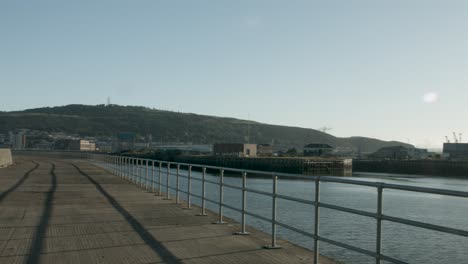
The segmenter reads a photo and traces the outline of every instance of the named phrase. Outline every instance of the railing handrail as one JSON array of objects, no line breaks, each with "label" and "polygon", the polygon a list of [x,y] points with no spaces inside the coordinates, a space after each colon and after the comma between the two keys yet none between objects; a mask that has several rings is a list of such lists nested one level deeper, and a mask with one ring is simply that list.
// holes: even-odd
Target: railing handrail
[{"label": "railing handrail", "polygon": [[[223,224],[223,207],[242,213],[241,231],[236,234],[248,234],[245,230],[245,216],[248,215],[263,220],[272,224],[272,244],[267,248],[279,248],[276,244],[276,225],[280,226],[314,239],[314,263],[318,263],[318,245],[320,241],[374,257],[378,264],[383,260],[395,263],[406,263],[400,260],[381,254],[382,221],[389,221],[400,224],[432,230],[459,236],[468,237],[468,231],[464,230],[396,217],[383,214],[383,190],[388,189],[440,195],[468,198],[468,192],[422,187],[347,179],[330,176],[303,176],[294,174],[227,168],[223,167],[147,159],[127,156],[95,155],[102,158],[109,164],[104,164],[117,175],[128,179],[143,186],[148,184],[148,163],[152,163],[153,180],[149,181],[154,185],[155,163],[159,164],[160,178],[158,182],[161,196],[161,187],[165,186],[168,193],[170,189],[180,192],[187,194],[188,209],[190,206],[190,197],[194,196],[202,199],[202,215],[204,215],[205,207],[205,200],[219,205],[219,223]],[[359,215],[376,219],[377,223],[376,242],[376,250],[372,251],[323,237],[319,233],[319,208],[324,208]],[[330,182],[357,185],[377,188],[377,212],[370,212],[326,203],[320,202],[320,182]],[[276,219],[276,202],[277,198],[313,205],[315,209],[315,221],[313,234],[281,222]],[[315,182],[315,200],[313,201],[276,193],[277,177],[310,179]],[[250,192],[270,196],[273,202],[271,219],[246,210],[245,192]],[[246,180],[247,174],[265,175],[273,177],[273,188],[272,192],[256,190],[246,187]],[[235,188],[242,191],[242,209],[224,203],[223,187]],[[242,173],[242,186],[237,186],[223,182],[224,171]],[[209,199],[204,195],[206,182],[219,185],[220,190],[219,201]],[[220,172],[220,182],[205,179],[206,169],[216,170]],[[202,181],[202,195],[192,194],[190,188],[192,180]],[[169,177],[175,175],[169,171],[173,166],[177,166],[177,188],[170,187]],[[179,177],[186,178],[188,182],[188,190],[179,190]],[[193,178],[191,172],[193,168],[200,168],[203,172],[201,179]],[[161,168],[163,164],[167,166],[166,185],[161,180]],[[144,184],[141,173],[135,172],[135,167],[146,167],[146,174]],[[187,166],[187,176],[179,173],[180,166]],[[127,167],[131,165],[133,169]],[[169,198],[169,193],[165,196]]]},{"label": "railing handrail", "polygon": [[227,167],[207,165],[176,162],[153,159],[140,158],[125,156],[114,156],[117,157],[126,157],[138,159],[144,161],[154,161],[159,163],[168,164],[168,163],[176,165],[188,166],[218,170],[222,169],[226,171],[243,173],[244,172],[251,174],[268,176],[275,175],[279,177],[288,177],[298,179],[302,179],[315,180],[319,178],[323,182],[330,182],[348,184],[372,187],[381,187],[387,189],[399,190],[434,194],[468,198],[468,192],[444,189],[423,187],[404,185],[384,183],[385,182],[374,182],[362,180],[358,180],[346,179],[334,176],[326,176],[326,177],[314,175],[304,175],[271,171],[264,171],[245,169],[231,168]]}]

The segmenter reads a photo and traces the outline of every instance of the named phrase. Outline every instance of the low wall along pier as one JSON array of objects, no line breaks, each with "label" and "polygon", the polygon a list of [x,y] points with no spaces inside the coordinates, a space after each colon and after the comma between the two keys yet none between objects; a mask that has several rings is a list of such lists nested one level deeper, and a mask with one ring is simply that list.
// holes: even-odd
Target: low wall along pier
[{"label": "low wall along pier", "polygon": [[11,149],[9,148],[0,148],[0,167],[5,167],[10,165],[13,163]]}]

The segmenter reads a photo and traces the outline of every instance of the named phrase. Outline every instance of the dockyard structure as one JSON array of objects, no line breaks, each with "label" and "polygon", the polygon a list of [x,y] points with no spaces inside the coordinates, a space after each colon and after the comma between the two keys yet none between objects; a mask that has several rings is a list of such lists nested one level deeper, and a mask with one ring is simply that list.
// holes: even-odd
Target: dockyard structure
[{"label": "dockyard structure", "polygon": [[443,146],[443,153],[450,156],[448,157],[451,159],[468,159],[468,143],[444,143]]},{"label": "dockyard structure", "polygon": [[135,133],[131,132],[120,132],[117,137],[118,139],[118,150],[121,151],[126,151],[131,150],[135,148],[136,137]]},{"label": "dockyard structure", "polygon": [[398,146],[393,146],[389,147],[385,147],[381,148],[374,153],[369,156],[370,158],[375,159],[400,160],[419,159],[425,159],[429,157],[430,153],[425,149],[421,149],[412,147]]},{"label": "dockyard structure", "polygon": [[317,157],[331,155],[333,151],[334,148],[331,146],[327,144],[316,143],[310,144],[309,144],[303,147],[303,155],[307,157]]},{"label": "dockyard structure", "polygon": [[273,146],[269,144],[258,144],[257,147],[257,156],[266,157],[273,156],[273,152],[274,152]]},{"label": "dockyard structure", "polygon": [[256,157],[257,155],[257,144],[252,144],[232,143],[218,143],[213,145],[213,154],[216,155],[222,156],[243,157]]},{"label": "dockyard structure", "polygon": [[74,139],[60,139],[55,141],[54,149],[56,150],[77,151],[95,151],[96,149],[96,144],[93,142],[88,140]]}]

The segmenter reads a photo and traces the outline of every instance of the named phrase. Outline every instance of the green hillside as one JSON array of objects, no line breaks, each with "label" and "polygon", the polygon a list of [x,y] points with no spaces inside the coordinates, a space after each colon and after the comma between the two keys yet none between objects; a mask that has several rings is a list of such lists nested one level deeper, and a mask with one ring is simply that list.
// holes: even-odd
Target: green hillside
[{"label": "green hillside", "polygon": [[169,142],[191,142],[195,144],[209,144],[219,142],[244,142],[249,129],[251,143],[272,143],[276,145],[302,148],[307,143],[326,143],[336,147],[348,147],[365,152],[374,151],[383,146],[402,145],[408,145],[400,142],[388,142],[375,139],[360,137],[340,138],[312,129],[264,124],[250,121],[228,118],[157,110],[143,107],[132,106],[104,105],[91,106],[87,105],[67,105],[67,106],[39,108],[13,112],[0,112],[0,133],[5,133],[11,130],[23,128],[52,132],[63,132],[88,136],[115,136],[119,132],[133,132],[143,136],[151,134],[154,141]]}]

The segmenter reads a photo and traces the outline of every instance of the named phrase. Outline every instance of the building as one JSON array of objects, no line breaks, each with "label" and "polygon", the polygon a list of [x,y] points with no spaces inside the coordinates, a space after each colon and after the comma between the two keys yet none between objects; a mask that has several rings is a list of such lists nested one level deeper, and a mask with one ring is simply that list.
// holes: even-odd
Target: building
[{"label": "building", "polygon": [[258,144],[257,147],[257,155],[260,156],[273,156],[273,150],[274,150],[272,145],[268,144]]},{"label": "building", "polygon": [[422,149],[410,147],[400,146],[391,146],[389,147],[385,147],[381,148],[369,156],[370,158],[377,159],[403,160],[414,159],[425,159],[429,158],[429,153],[426,149]]},{"label": "building", "polygon": [[257,144],[252,144],[232,143],[221,143],[217,144],[214,144],[213,149],[214,156],[215,155],[229,156],[238,157],[256,157],[257,155]]},{"label": "building", "polygon": [[10,144],[11,144],[13,149],[16,150],[22,150],[26,148],[26,133],[22,131],[15,133],[10,132]]},{"label": "building", "polygon": [[134,149],[135,147],[136,136],[135,133],[129,132],[120,132],[117,137],[118,139],[118,150],[121,151],[126,151]]},{"label": "building", "polygon": [[97,141],[96,144],[96,150],[103,152],[111,153],[112,152],[115,150],[115,144],[111,141]]},{"label": "building", "polygon": [[444,143],[443,146],[443,152],[445,155],[449,155],[450,159],[467,159],[468,157],[468,143]]},{"label": "building", "polygon": [[327,144],[322,144],[312,143],[314,144],[309,144],[303,147],[303,155],[306,156],[322,156],[331,155],[334,149],[333,147]]},{"label": "building", "polygon": [[94,142],[87,140],[79,140],[79,150],[82,151],[96,151],[96,144]]},{"label": "building", "polygon": [[95,151],[96,149],[96,145],[94,142],[87,140],[66,139],[65,139],[59,139],[55,141],[54,148],[56,150],[77,151]]}]

